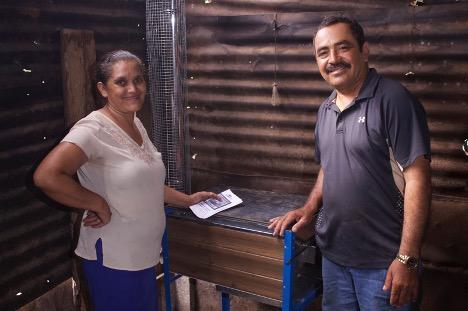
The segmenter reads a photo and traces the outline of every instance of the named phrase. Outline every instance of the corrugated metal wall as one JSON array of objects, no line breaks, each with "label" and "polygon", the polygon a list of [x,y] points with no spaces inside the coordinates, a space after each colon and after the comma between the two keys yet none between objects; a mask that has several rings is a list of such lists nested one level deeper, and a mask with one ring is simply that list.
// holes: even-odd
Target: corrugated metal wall
[{"label": "corrugated metal wall", "polygon": [[[468,8],[467,1],[423,1],[425,6],[414,8],[405,0],[316,1],[290,0],[187,0],[189,103],[193,186],[200,189],[220,183],[297,193],[307,193],[315,178],[317,167],[313,161],[313,132],[316,108],[330,91],[319,75],[312,54],[311,36],[324,11],[346,11],[361,20],[367,31],[372,49],[371,64],[384,74],[400,80],[421,99],[429,115],[434,155],[434,182],[437,192],[467,196],[467,163],[460,151],[460,144],[467,134],[467,66]],[[12,309],[47,290],[68,276],[70,272],[68,213],[44,206],[25,186],[26,175],[35,162],[64,132],[63,107],[60,74],[59,30],[63,28],[94,29],[98,56],[114,48],[125,48],[144,56],[144,1],[92,0],[3,0],[0,4],[0,161],[0,309]],[[275,66],[280,100],[272,106],[271,95],[275,74]],[[147,109],[142,115],[148,125],[150,113]],[[275,18],[279,29],[276,33],[276,55],[274,23]]]},{"label": "corrugated metal wall", "polygon": [[[188,100],[187,111],[190,118],[192,191],[222,184],[294,193],[308,194],[315,179],[319,167],[314,162],[314,128],[318,106],[332,91],[319,74],[313,55],[312,36],[323,15],[343,12],[359,20],[365,28],[371,50],[370,65],[386,76],[400,81],[420,99],[426,110],[430,129],[433,155],[432,165],[435,196],[426,238],[423,248],[423,258],[426,269],[422,284],[425,295],[421,310],[465,310],[468,300],[464,291],[468,285],[467,238],[464,224],[468,219],[468,160],[461,150],[462,142],[468,135],[468,1],[307,1],[209,0],[187,2],[188,76]],[[280,98],[277,102],[272,101],[272,86],[276,81]],[[409,2],[425,4],[414,8]]]},{"label": "corrugated metal wall", "polygon": [[[366,30],[371,49],[370,65],[386,76],[399,80],[421,100],[427,111],[432,140],[433,159],[432,163],[434,192],[468,197],[468,162],[460,147],[468,133],[468,82],[466,54],[468,50],[468,4],[456,2],[434,5],[435,1],[425,1],[425,6],[412,8],[407,1],[253,1],[189,1],[187,5],[188,19],[187,23],[189,86],[189,105],[193,184],[198,189],[221,183],[307,194],[319,168],[314,162],[314,136],[315,112],[322,101],[331,91],[321,77],[315,64],[311,40],[316,27],[325,11],[342,10],[361,21]],[[275,106],[271,101],[275,70],[280,100]],[[244,15],[241,14],[278,12],[278,14]],[[278,31],[274,30],[275,20]]]},{"label": "corrugated metal wall", "polygon": [[62,86],[60,66],[60,52],[59,31],[63,28],[90,29],[94,31],[98,57],[105,51],[118,48],[128,49],[144,57],[145,53],[145,1],[52,1],[19,1],[1,0],[0,8],[0,167],[0,310],[10,310],[27,302],[60,283],[71,274],[71,254],[69,218],[69,212],[47,206],[36,198],[26,186],[27,175],[33,165],[64,133]]}]

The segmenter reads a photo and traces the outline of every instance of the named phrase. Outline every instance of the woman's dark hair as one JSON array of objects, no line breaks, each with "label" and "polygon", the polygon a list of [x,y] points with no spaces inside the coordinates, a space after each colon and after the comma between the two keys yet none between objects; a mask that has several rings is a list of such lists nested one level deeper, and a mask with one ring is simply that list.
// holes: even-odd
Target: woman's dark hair
[{"label": "woman's dark hair", "polygon": [[355,20],[344,16],[325,16],[319,26],[316,33],[323,28],[336,24],[341,23],[347,24],[349,27],[353,36],[357,42],[359,47],[360,51],[362,51],[362,47],[366,40],[362,26]]},{"label": "woman's dark hair", "polygon": [[128,51],[124,50],[116,50],[106,53],[100,60],[96,66],[96,81],[94,81],[94,96],[95,102],[97,107],[101,107],[106,104],[106,100],[102,96],[96,86],[98,82],[107,83],[112,73],[112,69],[113,65],[121,61],[128,60],[132,60],[136,62],[145,76],[146,72],[145,65],[139,57]]}]

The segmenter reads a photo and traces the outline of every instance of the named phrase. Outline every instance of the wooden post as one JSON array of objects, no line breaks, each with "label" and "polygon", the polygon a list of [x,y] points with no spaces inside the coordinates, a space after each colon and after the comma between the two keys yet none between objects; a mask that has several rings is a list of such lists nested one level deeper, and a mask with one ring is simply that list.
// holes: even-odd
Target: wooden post
[{"label": "wooden post", "polygon": [[63,29],[60,34],[61,40],[61,56],[63,87],[64,107],[66,127],[70,126],[96,108],[95,105],[93,94],[95,80],[94,76],[96,61],[96,51],[93,31],[87,30],[67,29]]},{"label": "wooden post", "polygon": [[[63,29],[60,34],[61,44],[61,61],[65,124],[67,128],[71,127],[74,123],[85,116],[90,112],[95,109],[95,104],[93,95],[95,79],[96,53],[95,49],[94,32],[87,30]],[[86,288],[84,276],[78,260],[74,257],[72,267],[72,275],[78,289],[74,293],[74,300],[75,310],[91,310]],[[71,212],[71,221],[72,245],[74,250],[77,243],[83,211]]]},{"label": "wooden post", "polygon": [[197,300],[197,290],[196,283],[197,283],[196,279],[192,278],[189,278],[189,310],[191,311],[195,311],[197,308],[197,303],[196,298]]}]

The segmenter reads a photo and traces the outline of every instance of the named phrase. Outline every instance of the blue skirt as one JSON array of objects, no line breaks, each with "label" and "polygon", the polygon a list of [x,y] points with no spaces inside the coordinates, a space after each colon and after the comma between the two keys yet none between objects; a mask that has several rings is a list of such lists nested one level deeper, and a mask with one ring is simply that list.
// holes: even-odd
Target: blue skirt
[{"label": "blue skirt", "polygon": [[102,241],[99,239],[96,244],[97,260],[89,260],[83,259],[82,264],[88,287],[91,300],[95,311],[158,311],[158,301],[156,275],[156,271],[154,267],[138,271],[130,271],[113,269],[103,266],[102,259]]}]

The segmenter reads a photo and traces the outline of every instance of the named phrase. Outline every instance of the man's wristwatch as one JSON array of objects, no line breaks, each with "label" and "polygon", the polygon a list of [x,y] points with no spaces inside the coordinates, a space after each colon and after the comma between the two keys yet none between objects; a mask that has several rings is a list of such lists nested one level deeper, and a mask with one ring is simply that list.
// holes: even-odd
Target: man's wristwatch
[{"label": "man's wristwatch", "polygon": [[415,257],[414,257],[407,255],[402,254],[398,254],[396,257],[397,260],[401,263],[405,265],[406,265],[409,270],[414,270],[418,268],[419,264],[419,260]]}]

